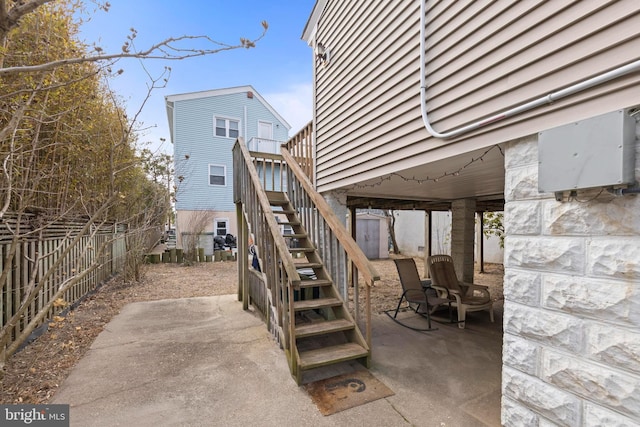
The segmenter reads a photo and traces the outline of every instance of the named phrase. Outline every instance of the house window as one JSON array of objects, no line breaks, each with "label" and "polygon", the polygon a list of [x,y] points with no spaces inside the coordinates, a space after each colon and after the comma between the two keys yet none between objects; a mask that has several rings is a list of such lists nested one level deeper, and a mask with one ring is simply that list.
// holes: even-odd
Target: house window
[{"label": "house window", "polygon": [[239,134],[239,120],[237,120],[226,118],[216,117],[214,118],[215,128],[215,136],[233,138],[238,138]]},{"label": "house window", "polygon": [[209,185],[226,186],[226,167],[222,165],[209,165]]},{"label": "house window", "polygon": [[214,225],[216,236],[226,236],[228,233],[228,220],[226,219],[216,219]]}]

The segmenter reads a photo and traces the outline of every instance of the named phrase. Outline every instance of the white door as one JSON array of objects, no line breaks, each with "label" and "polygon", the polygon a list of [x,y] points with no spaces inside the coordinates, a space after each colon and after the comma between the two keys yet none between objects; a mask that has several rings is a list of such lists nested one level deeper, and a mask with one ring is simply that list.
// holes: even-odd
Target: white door
[{"label": "white door", "polygon": [[259,121],[258,126],[258,138],[265,139],[273,139],[273,128],[272,123],[268,122]]},{"label": "white door", "polygon": [[276,144],[273,140],[273,127],[272,123],[268,122],[258,121],[258,151],[272,153],[276,153]]},{"label": "white door", "polygon": [[380,258],[380,221],[376,219],[369,219],[359,218],[356,223],[356,240],[358,245],[368,259],[376,259]]}]

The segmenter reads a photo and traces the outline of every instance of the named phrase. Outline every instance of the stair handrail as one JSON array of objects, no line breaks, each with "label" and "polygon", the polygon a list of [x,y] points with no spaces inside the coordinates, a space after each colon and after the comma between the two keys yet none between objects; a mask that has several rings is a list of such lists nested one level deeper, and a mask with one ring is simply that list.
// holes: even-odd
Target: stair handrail
[{"label": "stair handrail", "polygon": [[[280,256],[282,260],[284,268],[291,284],[294,288],[299,287],[301,280],[297,270],[289,253],[287,244],[280,232],[280,226],[277,222],[274,215],[264,215]],[[243,140],[240,136],[236,141],[234,148],[238,147],[242,155],[250,177],[253,183],[256,188],[262,188],[261,180],[253,164],[251,154]],[[269,201],[265,193],[258,191],[257,196],[260,204],[264,212],[271,212],[271,207]]]},{"label": "stair handrail", "polygon": [[280,147],[282,155],[288,167],[300,182],[302,186],[315,205],[321,216],[323,216],[330,228],[334,231],[337,238],[344,248],[352,262],[363,276],[365,283],[370,287],[376,281],[380,280],[380,275],[368,259],[361,249],[323,197],[316,191],[308,177],[285,146]]},{"label": "stair handrail", "polygon": [[[238,241],[242,256],[248,256],[247,242],[251,235],[246,234],[252,227],[256,237],[263,239],[255,244],[261,248],[258,255],[262,262],[262,280],[272,296],[271,305],[267,310],[275,308],[276,324],[283,336],[274,329],[277,340],[284,337],[284,342],[279,341],[285,350],[292,375],[298,377],[299,354],[295,338],[294,289],[300,289],[301,280],[272,209],[266,192],[266,182],[264,187],[254,162],[256,154],[266,153],[252,153],[246,145],[243,138],[238,138],[233,146],[234,176],[234,202],[237,210],[239,226],[242,220],[242,240]],[[243,290],[239,292],[243,301],[243,308],[247,309],[251,294],[246,288],[246,281],[244,277],[240,280]],[[277,160],[285,164],[281,155],[268,155],[273,160]],[[239,269],[246,271],[246,261],[239,263]],[[254,209],[251,213],[246,210],[247,206]],[[276,171],[275,162],[272,171]],[[266,318],[270,319],[269,313]],[[265,170],[265,181],[267,175]],[[265,252],[261,254],[263,248]]]}]

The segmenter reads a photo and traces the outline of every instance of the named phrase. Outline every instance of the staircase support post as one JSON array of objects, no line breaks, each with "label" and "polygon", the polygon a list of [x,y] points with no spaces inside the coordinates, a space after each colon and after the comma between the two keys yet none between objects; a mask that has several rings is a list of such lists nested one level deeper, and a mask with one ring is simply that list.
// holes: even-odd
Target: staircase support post
[{"label": "staircase support post", "polygon": [[372,337],[371,314],[371,293],[370,289],[372,284],[368,283],[365,286],[366,308],[366,342],[370,349],[372,349]]},{"label": "staircase support post", "polygon": [[[350,258],[348,261],[348,273],[350,282],[348,286],[352,286],[354,290],[353,294],[354,302],[355,319],[357,324],[360,325],[360,308],[359,299],[360,297],[358,281],[358,272]],[[357,235],[357,213],[355,207],[350,207],[349,210],[350,226],[350,230],[352,238],[356,241]]]},{"label": "staircase support post", "polygon": [[248,260],[247,256],[248,252],[248,234],[247,225],[242,210],[242,203],[236,203],[236,216],[238,227],[238,233],[239,235],[237,240],[238,254],[238,259],[237,263],[238,269],[238,300],[243,302],[243,309],[247,310],[249,305],[248,290]]}]

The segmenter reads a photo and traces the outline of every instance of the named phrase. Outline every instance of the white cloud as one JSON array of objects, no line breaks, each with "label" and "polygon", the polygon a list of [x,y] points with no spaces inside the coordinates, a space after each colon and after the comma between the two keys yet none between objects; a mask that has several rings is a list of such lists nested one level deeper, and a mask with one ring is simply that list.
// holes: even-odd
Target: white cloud
[{"label": "white cloud", "polygon": [[298,84],[293,85],[284,92],[265,94],[264,96],[267,101],[291,126],[290,136],[294,135],[312,119],[312,83]]}]

